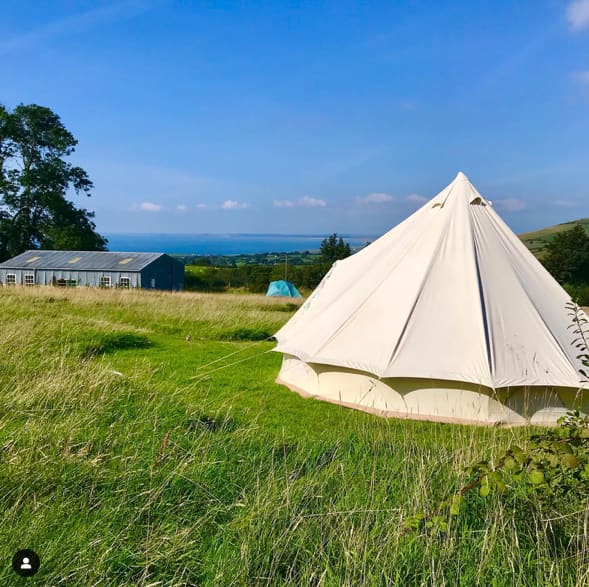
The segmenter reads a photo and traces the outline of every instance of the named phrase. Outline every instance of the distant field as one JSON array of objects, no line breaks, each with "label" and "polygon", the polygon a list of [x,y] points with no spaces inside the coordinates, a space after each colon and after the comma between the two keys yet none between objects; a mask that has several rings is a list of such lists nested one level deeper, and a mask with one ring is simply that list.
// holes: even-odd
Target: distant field
[{"label": "distant field", "polygon": [[543,248],[552,240],[557,233],[573,228],[575,224],[582,224],[586,231],[589,233],[589,218],[587,218],[578,220],[552,226],[531,232],[519,234],[519,237],[534,254],[541,257]]},{"label": "distant field", "polygon": [[[297,308],[292,303],[253,295],[175,294],[134,291],[27,289],[0,290],[0,483],[0,542],[5,556],[26,544],[39,552],[43,568],[30,585],[184,586],[189,585],[585,585],[588,575],[573,545],[555,548],[539,521],[496,500],[486,510],[477,494],[450,533],[403,535],[402,525],[407,516],[428,509],[465,482],[464,466],[482,458],[492,458],[515,440],[525,444],[526,431],[383,419],[325,403],[304,399],[273,382],[281,362],[267,336],[275,332]],[[17,585],[8,564],[1,565],[0,585]],[[581,526],[579,540],[588,540]]]},{"label": "distant field", "polygon": [[270,266],[283,265],[286,263],[291,266],[300,266],[311,265],[319,261],[321,254],[317,251],[299,251],[301,252],[277,253],[239,254],[229,255],[206,255],[202,256],[196,255],[173,255],[188,265],[200,265],[205,261],[212,266],[223,267],[241,267],[249,265],[257,265]]}]

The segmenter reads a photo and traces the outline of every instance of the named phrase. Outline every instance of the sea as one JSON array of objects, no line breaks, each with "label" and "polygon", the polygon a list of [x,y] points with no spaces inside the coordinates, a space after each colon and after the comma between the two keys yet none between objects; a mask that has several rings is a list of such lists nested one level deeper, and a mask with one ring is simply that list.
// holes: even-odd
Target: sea
[{"label": "sea", "polygon": [[[281,253],[311,251],[318,251],[322,241],[327,235],[242,234],[145,234],[118,233],[105,235],[108,239],[108,250],[113,251],[138,252],[162,252],[171,254],[208,256],[209,255],[230,255],[268,253]],[[342,234],[342,238],[353,248],[360,248],[368,242],[375,240],[375,236],[348,235]]]}]

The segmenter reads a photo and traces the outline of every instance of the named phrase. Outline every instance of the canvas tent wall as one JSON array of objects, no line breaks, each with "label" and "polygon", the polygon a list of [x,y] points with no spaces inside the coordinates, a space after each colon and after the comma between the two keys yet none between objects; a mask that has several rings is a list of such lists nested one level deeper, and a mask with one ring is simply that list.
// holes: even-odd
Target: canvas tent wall
[{"label": "canvas tent wall", "polygon": [[588,408],[581,376],[568,313],[569,296],[518,239],[464,174],[460,173],[452,183],[402,223],[353,256],[335,263],[309,299],[277,334],[276,351],[283,353],[283,363],[277,381],[302,394],[384,415],[435,420],[499,424],[552,423],[570,407]]},{"label": "canvas tent wall", "polygon": [[297,289],[291,282],[284,280],[278,280],[270,283],[267,291],[266,296],[292,297],[299,298],[302,296]]}]

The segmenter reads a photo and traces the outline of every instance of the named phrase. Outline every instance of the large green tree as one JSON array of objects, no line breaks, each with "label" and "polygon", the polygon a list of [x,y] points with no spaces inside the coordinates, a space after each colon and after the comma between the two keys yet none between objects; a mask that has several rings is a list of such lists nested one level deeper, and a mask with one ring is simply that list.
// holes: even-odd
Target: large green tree
[{"label": "large green tree", "polygon": [[589,236],[581,224],[576,224],[573,228],[556,234],[553,239],[546,247],[546,254],[542,261],[550,273],[562,284],[576,285],[589,282]]},{"label": "large green tree", "polygon": [[335,232],[333,234],[323,240],[320,246],[321,260],[323,263],[331,265],[336,261],[350,256],[351,252],[350,245],[344,242],[343,238],[338,236]]},{"label": "large green tree", "polygon": [[74,205],[67,195],[82,194],[89,196],[93,185],[85,171],[66,160],[74,152],[77,141],[65,127],[58,116],[48,108],[33,104],[21,105],[10,111],[0,104],[0,261],[30,249],[41,248],[52,249],[104,250],[108,241],[96,232],[92,212]]}]

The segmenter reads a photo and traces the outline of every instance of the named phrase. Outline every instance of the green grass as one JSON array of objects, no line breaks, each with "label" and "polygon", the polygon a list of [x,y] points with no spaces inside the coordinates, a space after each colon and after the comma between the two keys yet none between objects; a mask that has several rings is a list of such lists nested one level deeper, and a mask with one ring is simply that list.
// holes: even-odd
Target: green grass
[{"label": "green grass", "polygon": [[[403,534],[402,523],[408,515],[431,508],[463,483],[465,465],[500,453],[514,438],[523,441],[526,431],[383,419],[301,397],[273,383],[281,361],[263,335],[274,332],[290,317],[296,306],[262,296],[173,294],[133,291],[7,289],[0,291],[0,501],[1,585],[177,585],[586,585],[588,567],[576,548],[556,548],[539,521],[516,516],[499,500],[486,509],[475,495],[468,511],[447,535]],[[18,580],[10,568],[11,553],[26,546],[39,552],[43,566],[36,578]],[[578,540],[587,538],[581,526]]]}]

